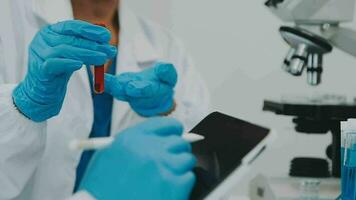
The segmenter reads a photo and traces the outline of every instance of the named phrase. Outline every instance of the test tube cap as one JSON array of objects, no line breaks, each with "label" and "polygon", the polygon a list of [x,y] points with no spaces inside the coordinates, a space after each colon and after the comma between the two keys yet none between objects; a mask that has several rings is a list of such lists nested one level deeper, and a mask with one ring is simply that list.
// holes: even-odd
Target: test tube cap
[{"label": "test tube cap", "polygon": [[340,124],[340,129],[342,133],[345,129],[346,131],[347,125],[347,121],[341,121]]},{"label": "test tube cap", "polygon": [[348,125],[347,121],[341,121],[340,124],[341,142],[341,147],[344,147],[345,145],[346,135],[347,129],[347,125]]},{"label": "test tube cap", "polygon": [[344,128],[344,131],[349,132],[356,132],[356,119],[348,119],[347,122],[342,128]]}]

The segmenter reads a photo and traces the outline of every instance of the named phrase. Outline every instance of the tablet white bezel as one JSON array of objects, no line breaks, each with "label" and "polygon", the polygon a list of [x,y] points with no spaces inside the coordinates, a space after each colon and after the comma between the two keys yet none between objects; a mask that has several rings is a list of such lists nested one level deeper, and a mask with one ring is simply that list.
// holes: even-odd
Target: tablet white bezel
[{"label": "tablet white bezel", "polygon": [[234,187],[236,187],[236,184],[249,172],[250,166],[253,162],[254,160],[258,158],[263,151],[270,145],[272,144],[275,139],[277,135],[276,131],[272,130],[270,130],[268,135],[254,148],[243,158],[241,163],[229,176],[212,191],[203,199],[210,200],[226,199],[229,194],[230,190]]}]

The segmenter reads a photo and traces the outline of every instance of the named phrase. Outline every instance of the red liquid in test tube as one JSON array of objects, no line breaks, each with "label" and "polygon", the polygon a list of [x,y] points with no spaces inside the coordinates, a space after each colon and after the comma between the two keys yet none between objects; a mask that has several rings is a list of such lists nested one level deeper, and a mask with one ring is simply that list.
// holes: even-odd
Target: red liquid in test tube
[{"label": "red liquid in test tube", "polygon": [[[96,94],[100,94],[104,93],[105,88],[104,81],[104,76],[105,70],[104,65],[100,65],[98,66],[94,66],[94,91]],[[106,27],[104,24],[99,24],[99,23],[95,25]]]}]

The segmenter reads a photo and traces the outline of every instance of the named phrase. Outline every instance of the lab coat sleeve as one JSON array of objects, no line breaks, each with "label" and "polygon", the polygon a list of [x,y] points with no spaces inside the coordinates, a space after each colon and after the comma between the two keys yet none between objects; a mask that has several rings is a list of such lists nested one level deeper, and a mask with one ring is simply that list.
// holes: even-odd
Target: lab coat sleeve
[{"label": "lab coat sleeve", "polygon": [[46,123],[35,123],[23,116],[15,107],[12,100],[12,92],[15,86],[16,85],[8,85],[2,84],[0,87],[0,164],[0,200],[9,200],[16,199],[23,191],[26,185],[34,173],[43,153],[45,145],[45,139]]},{"label": "lab coat sleeve", "polygon": [[172,62],[176,67],[179,76],[177,85],[175,89],[175,94],[176,108],[174,112],[170,116],[178,119],[184,124],[186,131],[190,130],[206,116],[210,111],[210,97],[209,92],[205,83],[200,74],[197,70],[191,58],[187,54],[182,43],[178,39],[173,38],[168,57],[169,58],[168,62]]}]

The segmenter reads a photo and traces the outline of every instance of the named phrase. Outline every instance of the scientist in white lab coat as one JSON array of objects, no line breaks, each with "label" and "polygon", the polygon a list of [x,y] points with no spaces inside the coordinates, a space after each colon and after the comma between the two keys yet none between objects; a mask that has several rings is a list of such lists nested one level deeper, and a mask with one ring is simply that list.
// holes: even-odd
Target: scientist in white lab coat
[{"label": "scientist in white lab coat", "polygon": [[[179,42],[167,31],[153,23],[136,16],[126,8],[124,1],[113,0],[1,0],[0,5],[0,175],[0,200],[19,199],[34,200],[67,199],[182,199],[187,197],[194,181],[191,169],[194,164],[194,159],[190,152],[190,146],[178,137],[183,131],[180,123],[172,119],[155,118],[164,115],[173,117],[181,121],[187,130],[196,124],[208,111],[209,98],[204,84]],[[74,139],[81,139],[114,135],[122,131],[113,146],[97,153],[68,150],[68,143]],[[106,93],[102,95],[95,95],[92,88],[92,72],[84,66],[105,64],[106,76],[105,75]],[[93,25],[86,22],[98,22],[105,23],[108,29]],[[135,125],[149,116],[154,119]]]}]

